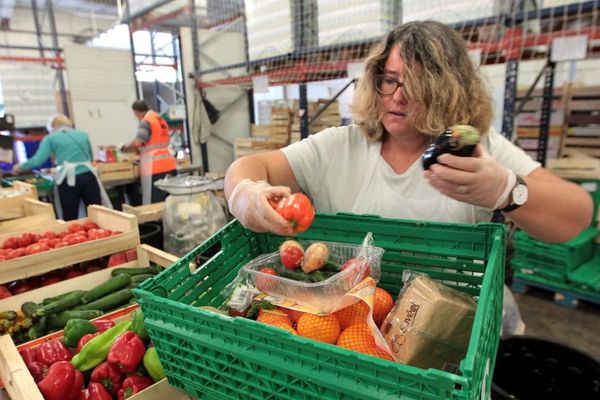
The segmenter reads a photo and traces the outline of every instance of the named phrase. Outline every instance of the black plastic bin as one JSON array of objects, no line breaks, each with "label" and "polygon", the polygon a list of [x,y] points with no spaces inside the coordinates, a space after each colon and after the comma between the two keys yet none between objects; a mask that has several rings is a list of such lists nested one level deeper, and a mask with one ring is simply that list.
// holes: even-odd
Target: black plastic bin
[{"label": "black plastic bin", "polygon": [[524,336],[511,336],[500,340],[493,381],[492,400],[517,399],[521,400],[536,399],[552,400],[557,399],[600,399],[600,363],[592,357],[565,345],[539,338]]},{"label": "black plastic bin", "polygon": [[139,224],[140,242],[146,244],[159,249],[163,251],[163,234],[162,223],[150,222]]}]

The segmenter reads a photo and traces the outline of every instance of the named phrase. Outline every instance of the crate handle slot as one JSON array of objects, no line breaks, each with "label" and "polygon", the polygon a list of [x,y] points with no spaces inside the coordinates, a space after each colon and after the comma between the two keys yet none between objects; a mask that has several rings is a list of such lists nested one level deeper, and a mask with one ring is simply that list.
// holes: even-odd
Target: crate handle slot
[{"label": "crate handle slot", "polygon": [[221,241],[217,241],[211,245],[203,251],[202,251],[195,255],[194,260],[189,262],[189,269],[191,274],[196,274],[204,265],[220,256],[223,253]]}]

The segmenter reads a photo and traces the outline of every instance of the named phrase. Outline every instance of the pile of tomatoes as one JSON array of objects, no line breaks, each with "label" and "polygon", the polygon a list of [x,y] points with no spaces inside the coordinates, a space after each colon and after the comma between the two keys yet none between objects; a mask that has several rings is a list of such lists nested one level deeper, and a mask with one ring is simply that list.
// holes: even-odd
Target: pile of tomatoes
[{"label": "pile of tomatoes", "polygon": [[91,221],[83,223],[74,223],[69,225],[68,230],[60,232],[49,231],[41,234],[27,232],[18,236],[10,237],[4,241],[0,250],[0,262],[12,259],[39,253],[58,248],[116,235],[121,234],[121,232],[101,228],[95,223]]}]

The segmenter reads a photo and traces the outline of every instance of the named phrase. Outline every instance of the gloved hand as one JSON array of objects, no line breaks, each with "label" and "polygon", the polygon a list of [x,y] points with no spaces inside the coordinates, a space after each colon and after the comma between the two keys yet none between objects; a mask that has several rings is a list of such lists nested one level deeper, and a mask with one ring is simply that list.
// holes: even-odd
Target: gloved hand
[{"label": "gloved hand", "polygon": [[271,232],[279,235],[290,236],[294,234],[292,225],[275,211],[272,205],[273,201],[282,198],[287,197],[291,195],[291,188],[282,186],[272,186],[265,181],[255,182],[249,179],[244,179],[234,188],[228,201],[229,209],[232,215],[236,216],[243,226],[256,232]]},{"label": "gloved hand", "polygon": [[22,170],[20,166],[20,164],[15,164],[12,168],[12,174],[14,175],[18,175]]},{"label": "gloved hand", "polygon": [[515,185],[516,177],[514,173],[500,164],[490,156],[482,145],[478,144],[472,157],[462,157],[449,154],[444,154],[438,157],[438,164],[434,164],[424,173],[430,184],[442,193],[456,200],[493,210],[506,206],[510,192]]}]

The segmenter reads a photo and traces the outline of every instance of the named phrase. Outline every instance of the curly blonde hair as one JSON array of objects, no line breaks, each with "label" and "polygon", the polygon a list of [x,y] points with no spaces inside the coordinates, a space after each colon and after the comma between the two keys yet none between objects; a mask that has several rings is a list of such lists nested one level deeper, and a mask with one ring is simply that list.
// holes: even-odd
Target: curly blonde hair
[{"label": "curly blonde hair", "polygon": [[465,41],[452,29],[443,24],[433,21],[414,21],[396,27],[379,43],[372,48],[365,61],[365,72],[358,82],[354,97],[352,108],[354,119],[368,139],[375,141],[382,140],[385,130],[381,122],[380,107],[380,95],[375,86],[375,75],[383,73],[385,64],[392,49],[400,44],[400,55],[405,64],[405,75],[402,89],[406,97],[417,105],[417,112],[411,116],[414,126],[422,133],[433,136],[456,124],[471,125],[477,128],[484,134],[489,130],[492,116],[492,103],[486,86],[469,56]]}]

